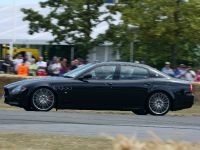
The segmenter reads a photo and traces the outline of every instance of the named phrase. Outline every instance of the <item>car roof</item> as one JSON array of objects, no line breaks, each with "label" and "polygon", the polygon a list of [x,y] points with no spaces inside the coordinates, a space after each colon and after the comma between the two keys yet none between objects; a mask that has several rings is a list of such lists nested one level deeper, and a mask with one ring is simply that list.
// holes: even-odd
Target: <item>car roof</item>
[{"label": "car roof", "polygon": [[153,68],[149,66],[148,65],[136,63],[128,62],[122,62],[116,61],[118,62],[97,62],[94,64],[105,65],[114,65],[112,64],[117,65],[131,65],[135,66],[149,68]]}]

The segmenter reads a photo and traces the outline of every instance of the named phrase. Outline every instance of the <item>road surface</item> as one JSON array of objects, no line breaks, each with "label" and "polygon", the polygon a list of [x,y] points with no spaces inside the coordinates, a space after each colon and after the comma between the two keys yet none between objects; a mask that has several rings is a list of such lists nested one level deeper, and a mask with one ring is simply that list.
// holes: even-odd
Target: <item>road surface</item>
[{"label": "road surface", "polygon": [[80,136],[98,136],[104,135],[115,136],[119,134],[123,134],[130,137],[136,137],[142,139],[152,139],[152,133],[164,140],[168,140],[168,139],[185,141],[200,142],[200,116],[159,116],[142,116],[130,115],[108,114],[86,113],[52,112],[32,112],[20,111],[0,110],[0,132],[11,132],[34,133],[48,133],[69,135]]}]

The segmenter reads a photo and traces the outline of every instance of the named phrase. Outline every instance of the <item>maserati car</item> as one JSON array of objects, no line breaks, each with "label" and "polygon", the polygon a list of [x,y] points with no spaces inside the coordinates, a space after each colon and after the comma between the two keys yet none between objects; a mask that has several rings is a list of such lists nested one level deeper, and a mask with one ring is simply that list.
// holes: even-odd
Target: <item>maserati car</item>
[{"label": "maserati car", "polygon": [[148,114],[155,115],[163,115],[170,111],[174,111],[192,107],[194,99],[192,92],[192,85],[190,82],[176,79],[166,75],[155,69],[147,65],[124,62],[103,62],[99,63],[91,63],[78,67],[78,68],[67,73],[62,77],[45,77],[24,80],[12,83],[4,86],[4,91],[5,103],[23,108],[28,111],[48,111],[53,108],[58,109],[79,109],[102,110],[112,110],[131,111],[138,115],[144,115]]}]

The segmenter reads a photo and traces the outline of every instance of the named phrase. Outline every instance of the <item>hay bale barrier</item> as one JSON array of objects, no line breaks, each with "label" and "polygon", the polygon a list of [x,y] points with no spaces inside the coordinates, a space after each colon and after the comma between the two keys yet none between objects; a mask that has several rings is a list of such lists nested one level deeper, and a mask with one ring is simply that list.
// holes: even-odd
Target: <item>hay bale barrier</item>
[{"label": "hay bale barrier", "polygon": [[193,90],[195,97],[195,102],[199,104],[200,104],[200,83],[196,82],[194,82],[193,85]]},{"label": "hay bale barrier", "polygon": [[158,137],[153,138],[153,140],[149,141],[145,141],[139,140],[136,138],[129,138],[122,135],[119,135],[115,140],[114,138],[113,146],[113,150],[199,150],[200,144],[200,143],[193,143],[181,141],[175,141],[171,140],[165,141],[161,139]]},{"label": "hay bale barrier", "polygon": [[30,79],[34,77],[26,76],[20,76],[16,75],[4,74],[0,74],[0,96],[2,96],[4,92],[3,89],[4,86],[11,83],[22,80],[26,79]]}]

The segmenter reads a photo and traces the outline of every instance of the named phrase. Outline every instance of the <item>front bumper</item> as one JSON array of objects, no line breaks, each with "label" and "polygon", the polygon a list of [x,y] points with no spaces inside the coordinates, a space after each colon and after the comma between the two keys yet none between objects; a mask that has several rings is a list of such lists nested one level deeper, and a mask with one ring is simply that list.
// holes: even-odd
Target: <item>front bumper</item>
[{"label": "front bumper", "polygon": [[25,106],[27,101],[28,101],[27,98],[28,98],[27,95],[28,95],[27,93],[29,92],[25,91],[18,94],[12,95],[9,90],[10,89],[4,88],[4,97],[3,95],[4,99],[4,103],[8,104],[12,106],[24,107]]},{"label": "front bumper", "polygon": [[173,111],[189,108],[191,108],[194,103],[194,95],[189,93],[187,94],[186,94],[183,96],[178,95],[173,103],[172,111],[173,109]]}]

